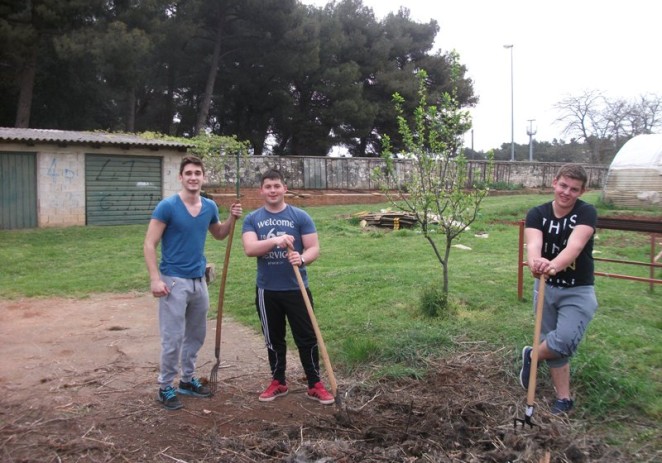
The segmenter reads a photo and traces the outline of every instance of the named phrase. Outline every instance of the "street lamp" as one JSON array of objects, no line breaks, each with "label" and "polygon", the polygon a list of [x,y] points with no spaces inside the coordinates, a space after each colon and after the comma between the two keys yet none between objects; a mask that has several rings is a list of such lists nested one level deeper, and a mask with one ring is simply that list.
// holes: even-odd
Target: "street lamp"
[{"label": "street lamp", "polygon": [[514,130],[514,90],[513,67],[513,43],[508,45],[504,45],[504,48],[510,49],[511,78],[511,161],[515,160]]}]

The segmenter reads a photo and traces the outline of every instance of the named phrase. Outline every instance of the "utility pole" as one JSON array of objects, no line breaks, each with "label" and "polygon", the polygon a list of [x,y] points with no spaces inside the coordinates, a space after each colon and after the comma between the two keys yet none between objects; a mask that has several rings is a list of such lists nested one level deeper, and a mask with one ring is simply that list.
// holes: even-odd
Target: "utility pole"
[{"label": "utility pole", "polygon": [[533,162],[533,135],[535,135],[537,131],[537,129],[533,127],[533,122],[535,122],[535,119],[530,119],[529,121],[528,119],[529,125],[527,129],[527,134],[529,137],[529,162]]}]

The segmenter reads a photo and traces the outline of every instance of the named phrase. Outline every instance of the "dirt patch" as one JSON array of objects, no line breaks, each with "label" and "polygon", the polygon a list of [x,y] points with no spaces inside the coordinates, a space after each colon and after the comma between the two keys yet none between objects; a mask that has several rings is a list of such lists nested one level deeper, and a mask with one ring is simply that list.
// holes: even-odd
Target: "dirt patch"
[{"label": "dirt patch", "polygon": [[[541,427],[514,430],[513,418],[524,414],[524,393],[515,386],[514,374],[503,373],[503,352],[488,352],[473,348],[464,354],[429,365],[434,373],[423,380],[403,380],[396,383],[368,384],[357,378],[338,378],[342,403],[326,407],[305,398],[305,384],[297,357],[289,358],[290,394],[271,403],[259,403],[256,396],[269,381],[266,351],[260,336],[226,317],[223,324],[219,392],[211,399],[182,398],[186,408],[175,412],[163,410],[155,400],[159,349],[156,303],[149,294],[96,295],[84,300],[55,299],[27,299],[0,302],[0,384],[4,392],[0,401],[0,460],[10,462],[277,462],[528,462],[549,461],[556,462],[641,461],[594,438],[577,424],[549,415],[545,402],[536,407],[535,418]],[[210,321],[208,339],[198,361],[198,373],[207,376],[214,362],[213,347],[215,322]]]}]

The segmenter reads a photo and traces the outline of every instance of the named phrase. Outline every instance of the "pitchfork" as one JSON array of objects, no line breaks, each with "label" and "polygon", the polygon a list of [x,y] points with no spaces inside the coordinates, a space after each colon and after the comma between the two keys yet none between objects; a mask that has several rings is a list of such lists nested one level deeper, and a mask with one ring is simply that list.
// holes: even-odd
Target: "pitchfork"
[{"label": "pitchfork", "polygon": [[[532,419],[534,408],[535,393],[537,377],[538,355],[545,293],[546,280],[546,276],[543,272],[539,279],[538,291],[536,309],[536,313],[533,344],[531,355],[531,362],[527,396],[527,403],[525,415],[524,419],[518,418],[514,418],[514,427],[517,428],[517,424],[521,423],[523,428],[527,423],[532,429],[535,424]],[[553,268],[548,271],[549,275],[553,275],[556,273]]]},{"label": "pitchfork", "polygon": [[[217,315],[215,339],[215,355],[216,361],[212,368],[209,378],[209,388],[212,395],[216,394],[218,382],[218,372],[220,364],[220,354],[221,336],[224,296],[229,262],[236,221],[235,215],[230,214],[230,220],[231,220],[229,233],[227,239],[226,249],[220,285],[219,295],[217,309]],[[238,202],[240,198],[240,169],[239,150],[236,157],[237,169],[236,173],[237,177],[236,182],[236,198]]]}]

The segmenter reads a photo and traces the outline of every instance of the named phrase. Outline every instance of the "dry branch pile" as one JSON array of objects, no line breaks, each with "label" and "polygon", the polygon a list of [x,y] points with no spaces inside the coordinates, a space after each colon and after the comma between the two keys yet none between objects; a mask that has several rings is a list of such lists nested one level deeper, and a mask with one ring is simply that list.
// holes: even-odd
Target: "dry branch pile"
[{"label": "dry branch pile", "polygon": [[[305,412],[311,401],[297,401],[291,394],[269,409],[256,401],[254,393],[234,392],[230,382],[223,385],[220,399],[207,402],[209,414],[186,409],[174,415],[147,401],[129,402],[108,396],[115,408],[45,410],[21,409],[19,403],[4,407],[0,419],[0,454],[6,462],[49,461],[124,462],[235,462],[344,463],[409,462],[413,463],[544,462],[560,463],[653,461],[655,450],[628,455],[593,436],[576,417],[569,419],[550,416],[543,398],[536,411],[536,421],[541,427],[515,429],[512,419],[524,413],[525,392],[518,387],[514,374],[505,374],[503,353],[473,350],[450,359],[432,361],[429,365],[432,374],[420,380],[410,379],[368,385],[364,382],[339,381],[342,404],[326,414]],[[549,396],[551,385],[542,383],[540,396]],[[323,410],[313,403],[309,410]]]}]

